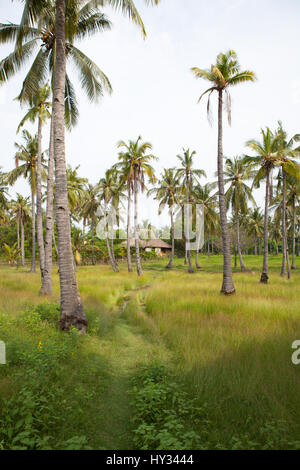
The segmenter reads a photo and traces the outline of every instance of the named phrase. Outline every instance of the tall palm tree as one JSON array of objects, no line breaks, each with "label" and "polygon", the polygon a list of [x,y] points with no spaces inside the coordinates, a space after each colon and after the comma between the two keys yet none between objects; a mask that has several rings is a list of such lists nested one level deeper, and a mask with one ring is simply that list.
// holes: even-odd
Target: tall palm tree
[{"label": "tall palm tree", "polygon": [[287,138],[287,134],[284,130],[280,121],[277,133],[280,137],[280,157],[278,163],[281,169],[282,183],[282,238],[283,254],[281,276],[286,276],[286,266],[288,266],[288,276],[290,279],[289,259],[287,237],[286,215],[287,209],[286,191],[287,181],[287,174],[294,176],[292,177],[300,178],[300,169],[298,163],[293,159],[299,157],[300,153],[300,147],[294,148],[295,142],[300,142],[300,134],[296,134],[290,139]]},{"label": "tall palm tree", "polygon": [[25,242],[24,233],[24,226],[29,217],[29,198],[24,198],[21,194],[17,194],[17,199],[14,201],[12,201],[12,213],[15,215],[18,226],[21,228],[20,246],[18,245],[21,251],[21,262],[22,266],[25,266],[25,259],[24,240]]},{"label": "tall palm tree", "polygon": [[[187,214],[186,221],[186,231],[189,244],[191,240],[190,231],[191,233],[190,219],[189,208],[190,200],[190,196],[195,182],[199,183],[199,179],[203,176],[206,177],[206,174],[204,170],[198,169],[193,168],[194,164],[194,158],[196,154],[196,151],[190,151],[190,149],[183,149],[183,155],[176,155],[181,165],[181,166],[177,171],[177,176],[181,181],[183,191],[186,195],[185,201],[187,206],[186,207]],[[187,251],[189,267],[188,268],[189,274],[194,272],[192,265],[191,258],[191,251],[189,248]]]},{"label": "tall palm tree", "polygon": [[120,172],[122,180],[126,184],[128,193],[127,235],[127,248],[128,270],[130,271],[131,264],[130,251],[130,200],[133,193],[134,199],[134,233],[136,257],[137,272],[140,277],[142,273],[139,248],[138,221],[138,195],[139,191],[143,192],[146,188],[145,183],[145,177],[147,177],[150,183],[154,184],[156,179],[153,167],[148,163],[152,160],[156,160],[158,159],[152,154],[147,153],[152,150],[152,145],[148,142],[143,142],[140,135],[136,141],[131,140],[127,143],[124,141],[120,141],[117,147],[125,149],[119,153],[119,163],[114,166]]},{"label": "tall palm tree", "polygon": [[37,238],[39,253],[40,270],[42,281],[44,276],[45,262],[45,253],[43,233],[42,208],[42,160],[41,162],[42,154],[42,129],[47,119],[51,117],[49,110],[51,104],[48,100],[50,95],[50,88],[48,84],[43,85],[37,92],[37,93],[30,98],[28,103],[30,107],[28,111],[20,123],[17,132],[22,128],[27,121],[35,122],[38,119],[38,148],[36,174],[36,205],[37,227]]},{"label": "tall palm tree", "polygon": [[[107,219],[110,214],[109,208],[109,204],[111,204],[111,209],[115,210],[120,198],[120,185],[117,176],[118,175],[114,168],[106,171],[104,176],[99,182],[99,199],[103,201],[104,205],[103,207],[104,229],[107,250],[110,260],[114,272],[119,272],[113,251],[109,244],[109,240],[108,236],[109,226],[113,224],[114,221],[112,216],[112,220]],[[112,249],[113,247],[113,233],[112,235]],[[111,232],[113,231],[113,227],[111,227]]]},{"label": "tall palm tree", "polygon": [[175,251],[175,227],[174,223],[175,209],[178,202],[178,196],[181,190],[180,179],[175,169],[164,169],[160,179],[156,188],[149,190],[148,195],[155,194],[155,199],[160,201],[159,208],[159,213],[160,215],[167,205],[168,207],[170,216],[171,224],[171,231],[172,249],[170,259],[168,265],[165,267],[170,270],[172,267]]},{"label": "tall palm tree", "polygon": [[300,180],[293,176],[287,174],[287,206],[291,208],[292,216],[292,264],[291,269],[294,270],[296,269],[295,259],[296,249],[296,236],[297,216],[297,212],[296,210],[300,200]]},{"label": "tall palm tree", "polygon": [[230,206],[235,216],[236,228],[236,234],[237,248],[241,270],[242,272],[246,271],[242,256],[240,242],[240,216],[247,214],[248,202],[251,202],[255,207],[256,203],[252,195],[252,190],[245,182],[254,177],[254,172],[250,165],[241,157],[234,157],[234,159],[227,159],[224,174],[225,179],[224,180],[225,185],[229,183],[229,187],[225,195],[227,210]]},{"label": "tall palm tree", "polygon": [[88,184],[85,191],[82,205],[81,210],[81,214],[84,218],[86,220],[90,222],[91,226],[92,251],[92,264],[95,265],[96,263],[95,259],[94,248],[95,244],[94,243],[95,229],[97,217],[96,213],[100,204],[99,199],[99,194],[100,188],[99,184],[94,185]]},{"label": "tall palm tree", "polygon": [[[30,272],[35,272],[35,248],[36,232],[35,209],[36,183],[36,172],[38,149],[38,139],[37,135],[33,136],[26,130],[23,130],[22,135],[25,145],[14,144],[18,151],[15,156],[16,168],[9,172],[7,181],[12,185],[21,177],[28,179],[30,185],[31,191],[32,222],[32,263]],[[20,162],[24,162],[21,166]]]},{"label": "tall palm tree", "polygon": [[227,110],[229,123],[231,123],[231,100],[229,88],[245,82],[251,82],[255,81],[256,77],[254,73],[246,70],[242,71],[235,52],[230,50],[226,53],[220,53],[217,58],[215,65],[212,65],[210,70],[200,69],[196,67],[191,69],[196,78],[204,79],[210,82],[212,86],[201,95],[199,102],[205,94],[209,93],[208,106],[208,115],[210,110],[210,96],[215,90],[218,95],[218,174],[219,196],[220,220],[222,235],[224,263],[223,272],[223,283],[221,292],[227,295],[234,294],[235,290],[232,275],[230,244],[229,234],[227,224],[223,168],[223,96],[225,92],[226,98]]},{"label": "tall palm tree", "polygon": [[262,273],[260,281],[262,283],[267,284],[269,279],[268,272],[268,247],[269,225],[269,214],[270,192],[270,175],[272,171],[278,163],[280,155],[280,142],[281,136],[275,133],[275,135],[267,126],[266,130],[261,129],[262,141],[260,142],[256,140],[249,140],[246,144],[247,147],[257,154],[254,157],[246,156],[244,161],[256,167],[260,167],[254,179],[253,187],[259,188],[262,180],[266,178],[265,210],[264,215],[264,257]]},{"label": "tall palm tree", "polygon": [[[205,225],[207,231],[208,237],[208,245],[210,235],[216,228],[218,223],[217,202],[217,195],[212,193],[215,185],[208,183],[203,186],[199,184],[194,187],[191,195],[192,199],[195,204],[200,204],[203,206]],[[199,255],[199,243],[200,241],[198,237],[197,243],[196,256],[196,268],[200,269],[198,257]]]}]

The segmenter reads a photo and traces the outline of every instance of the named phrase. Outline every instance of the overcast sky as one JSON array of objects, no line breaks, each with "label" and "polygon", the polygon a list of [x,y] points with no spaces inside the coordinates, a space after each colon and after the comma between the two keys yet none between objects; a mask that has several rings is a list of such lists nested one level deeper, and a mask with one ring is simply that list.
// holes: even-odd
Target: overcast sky
[{"label": "overcast sky", "polygon": [[[207,122],[205,102],[197,106],[197,100],[208,84],[194,78],[190,71],[193,66],[204,68],[210,67],[219,52],[234,49],[238,54],[242,67],[256,72],[258,80],[255,84],[241,85],[232,90],[232,106],[233,120],[231,129],[225,124],[224,135],[224,153],[228,156],[241,155],[245,150],[244,143],[251,138],[259,138],[260,127],[269,126],[273,129],[280,118],[290,135],[299,131],[300,85],[300,37],[299,33],[300,5],[299,0],[163,0],[158,7],[146,8],[142,0],[136,0],[136,5],[139,9],[147,30],[147,39],[143,40],[140,31],[119,14],[114,14],[109,8],[105,12],[113,23],[113,29],[80,43],[80,48],[95,61],[108,76],[114,89],[113,96],[106,96],[96,105],[91,105],[84,96],[76,79],[80,109],[80,122],[71,134],[67,134],[66,146],[67,162],[74,166],[80,164],[80,174],[95,184],[103,175],[104,171],[118,160],[116,144],[119,140],[137,139],[138,135],[153,144],[153,151],[160,159],[155,165],[158,175],[162,168],[176,166],[176,156],[184,146],[197,151],[196,165],[206,171],[210,181],[214,179],[217,161],[216,109],[213,129]],[[29,62],[15,79],[0,88],[1,154],[0,164],[4,170],[13,169],[16,137],[16,128],[25,111],[13,100],[20,90],[24,74],[28,70]],[[20,18],[22,7],[18,1],[0,0],[0,22],[17,22]],[[29,193],[26,182],[19,182],[16,186],[16,191]],[[12,50],[12,46],[0,46],[0,58],[4,57]],[[261,208],[263,199],[261,192],[257,197]],[[140,219],[149,217],[145,209]],[[44,149],[48,146],[48,136],[44,141]],[[146,204],[147,208],[154,208],[153,204]]]}]

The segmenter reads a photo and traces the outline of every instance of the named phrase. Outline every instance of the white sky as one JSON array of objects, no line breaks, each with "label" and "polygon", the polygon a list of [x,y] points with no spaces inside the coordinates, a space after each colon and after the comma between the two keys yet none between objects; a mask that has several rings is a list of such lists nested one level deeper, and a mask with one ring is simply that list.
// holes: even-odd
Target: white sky
[{"label": "white sky", "polygon": [[[80,43],[80,48],[95,61],[111,80],[114,91],[112,96],[106,96],[96,105],[91,105],[81,91],[76,79],[80,109],[80,120],[78,126],[67,137],[67,162],[73,166],[81,164],[80,174],[95,183],[101,178],[105,170],[118,160],[116,144],[119,140],[137,139],[138,134],[153,144],[153,152],[161,159],[155,165],[158,175],[163,167],[172,167],[176,165],[176,156],[185,146],[197,151],[196,166],[205,169],[209,180],[213,180],[217,162],[216,113],[214,109],[214,127],[210,128],[206,116],[206,104],[197,105],[198,96],[208,87],[206,83],[195,79],[189,70],[193,66],[208,68],[214,62],[217,54],[230,48],[236,50],[243,68],[255,71],[259,80],[254,84],[241,85],[232,90],[233,123],[231,128],[224,126],[224,152],[227,157],[245,153],[244,142],[251,138],[259,138],[260,128],[266,126],[274,128],[279,118],[290,135],[299,131],[300,85],[300,37],[299,33],[300,5],[299,0],[163,0],[159,7],[145,8],[143,0],[135,0],[144,21],[148,36],[145,42],[138,29],[119,14],[113,14],[109,8],[105,12],[114,24],[112,31],[101,34]],[[13,99],[20,90],[22,81],[28,68],[29,62],[18,76],[0,89],[1,151],[0,164],[6,172],[14,166],[14,142],[21,138],[15,134],[17,126],[25,112]],[[18,1],[0,0],[0,22],[18,22],[23,8]],[[140,219],[151,218],[147,211],[156,208],[150,201],[144,205]],[[28,193],[27,183],[19,181],[14,188],[19,192]],[[0,46],[0,58],[12,51],[12,46]],[[259,205],[262,206],[263,194],[257,194]],[[44,149],[47,145],[48,136],[44,141]],[[158,223],[158,219],[152,217],[154,223]]]}]

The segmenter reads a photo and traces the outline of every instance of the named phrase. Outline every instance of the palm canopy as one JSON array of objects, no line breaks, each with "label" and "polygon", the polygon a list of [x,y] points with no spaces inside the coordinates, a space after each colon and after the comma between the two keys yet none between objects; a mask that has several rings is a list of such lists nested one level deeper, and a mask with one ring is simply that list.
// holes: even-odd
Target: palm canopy
[{"label": "palm canopy", "polygon": [[211,194],[214,188],[213,184],[208,183],[203,186],[199,184],[194,187],[192,191],[191,197],[192,201],[196,204],[202,205],[203,207],[205,222],[205,224],[210,230],[216,228],[218,224],[218,213],[217,209],[218,205],[217,198],[217,193]]},{"label": "palm canopy", "polygon": [[194,183],[199,181],[202,176],[206,177],[206,174],[204,170],[198,169],[193,168],[194,164],[194,158],[196,154],[196,151],[190,151],[190,149],[183,149],[183,155],[177,155],[178,160],[180,161],[181,167],[177,171],[177,175],[181,180],[183,187],[187,187],[188,184],[190,191]]},{"label": "palm canopy", "polygon": [[[33,20],[26,19],[28,24],[19,24],[0,24],[0,44],[17,41],[22,27],[22,47],[16,47],[13,52],[0,62],[0,84],[7,81],[21,69],[37,51],[30,68],[24,80],[21,92],[18,98],[22,102],[30,101],[49,77],[53,80],[53,72],[55,64],[55,2],[51,0],[46,0],[43,7],[37,11],[36,16],[32,16]],[[96,101],[106,91],[111,93],[112,89],[107,77],[93,61],[74,45],[75,40],[81,40],[98,32],[110,29],[111,24],[104,14],[99,11],[99,1],[70,0],[66,9],[66,52],[67,64],[75,66],[81,85],[87,96],[92,101]],[[74,87],[67,72],[65,87],[65,106],[67,126],[70,127],[76,124],[78,116],[77,100]]]},{"label": "palm canopy", "polygon": [[246,214],[248,206],[248,202],[251,202],[255,207],[256,203],[252,195],[252,189],[244,182],[251,179],[255,176],[255,172],[247,162],[241,157],[235,157],[232,159],[227,158],[224,173],[224,180],[225,184],[229,184],[229,187],[225,195],[227,210],[230,206],[235,214]]},{"label": "palm canopy", "polygon": [[258,238],[262,237],[264,228],[264,216],[260,209],[256,207],[255,206],[252,210],[248,211],[248,216],[247,220],[250,231],[250,232],[254,233]]},{"label": "palm canopy", "polygon": [[122,186],[120,183],[118,174],[113,168],[106,171],[104,177],[100,179],[98,184],[99,192],[99,196],[100,200],[102,200],[107,204],[111,202],[116,206],[117,206],[121,197],[125,197],[121,190]]},{"label": "palm canopy", "polygon": [[298,134],[287,142],[285,139],[285,135],[280,125],[276,132],[272,132],[268,126],[265,130],[261,129],[262,140],[260,142],[254,139],[250,140],[245,145],[254,152],[257,156],[250,156],[246,155],[244,159],[246,163],[254,167],[260,167],[253,181],[253,186],[259,188],[261,180],[265,178],[268,172],[279,166],[284,166],[284,170],[289,174],[296,176],[300,173],[298,167],[294,161],[288,158],[289,156],[294,157],[299,156],[299,148],[293,149],[292,146],[299,138]]},{"label": "palm canopy", "polygon": [[171,210],[178,201],[178,196],[182,189],[180,183],[180,179],[177,173],[176,169],[165,169],[161,176],[158,182],[158,186],[149,190],[148,195],[155,194],[155,198],[159,203],[159,213],[160,215],[167,205]]},{"label": "palm canopy", "polygon": [[37,118],[41,119],[42,123],[46,123],[44,122],[52,116],[49,110],[52,104],[49,100],[48,102],[51,92],[49,84],[45,84],[42,88],[40,88],[36,94],[32,97],[29,103],[30,107],[28,111],[21,121],[17,129],[17,134],[24,125],[27,120],[34,122]]},{"label": "palm canopy", "polygon": [[22,221],[24,224],[30,214],[29,198],[27,197],[23,197],[21,194],[17,193],[17,197],[16,200],[12,201],[11,206],[11,210],[12,212],[15,216],[18,221]]},{"label": "palm canopy", "polygon": [[203,96],[209,93],[208,103],[207,107],[208,117],[210,112],[210,96],[215,91],[225,91],[227,96],[227,108],[229,124],[231,124],[231,98],[228,89],[229,88],[245,82],[253,82],[256,80],[256,76],[254,72],[247,70],[241,71],[241,67],[235,51],[230,50],[225,53],[221,53],[217,56],[216,63],[212,65],[210,69],[201,69],[197,67],[193,67],[191,70],[195,77],[208,81],[213,85],[205,91],[200,97],[198,102],[200,102]]},{"label": "palm canopy", "polygon": [[149,162],[158,159],[153,154],[148,152],[152,150],[152,145],[148,142],[143,142],[140,135],[136,141],[131,140],[127,143],[124,141],[120,141],[117,147],[125,149],[118,154],[119,162],[113,167],[120,172],[122,182],[127,184],[127,189],[134,190],[134,184],[135,182],[142,192],[146,189],[145,183],[145,175],[151,183],[155,183],[156,179],[154,169]]},{"label": "palm canopy", "polygon": [[[32,192],[35,193],[36,189],[36,170],[38,150],[38,136],[36,135],[32,136],[27,130],[22,130],[22,137],[24,141],[24,144],[14,143],[17,150],[15,157],[16,168],[15,168],[7,174],[7,180],[10,185],[12,185],[16,182],[18,178],[23,176],[24,178],[29,180]],[[46,171],[45,173],[46,166],[43,162],[43,153],[42,155],[42,176],[45,177]],[[24,163],[20,165],[20,162],[24,162]]]}]

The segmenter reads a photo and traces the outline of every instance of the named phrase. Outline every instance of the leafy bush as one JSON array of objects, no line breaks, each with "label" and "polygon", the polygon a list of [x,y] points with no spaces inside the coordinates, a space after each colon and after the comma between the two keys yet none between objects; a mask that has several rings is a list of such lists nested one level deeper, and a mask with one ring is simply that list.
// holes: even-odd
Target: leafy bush
[{"label": "leafy bush", "polygon": [[[182,389],[182,385],[174,380],[174,378],[167,370],[164,366],[156,365],[143,367],[133,380],[133,387],[131,391],[133,399],[132,403],[135,412],[132,422],[135,426],[134,433],[134,444],[138,449],[149,450],[173,450],[201,448],[201,443],[205,441],[209,424],[206,414],[206,408],[204,404],[202,407],[197,406],[196,401],[190,398],[186,392]],[[193,429],[200,424],[201,433],[197,433]]]}]

